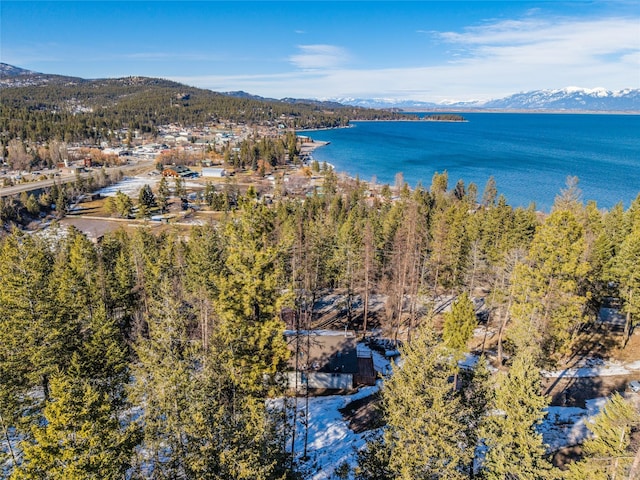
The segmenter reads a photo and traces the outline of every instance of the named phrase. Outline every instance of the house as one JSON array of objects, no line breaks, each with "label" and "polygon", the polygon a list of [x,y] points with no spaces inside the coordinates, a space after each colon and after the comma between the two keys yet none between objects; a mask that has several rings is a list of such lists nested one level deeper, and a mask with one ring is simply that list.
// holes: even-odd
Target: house
[{"label": "house", "polygon": [[92,242],[96,244],[100,243],[104,237],[108,232],[113,231],[115,227],[114,222],[106,220],[106,221],[89,219],[81,217],[68,216],[60,220],[60,226],[68,228],[74,228],[82,233]]},{"label": "house", "polygon": [[349,390],[354,388],[358,385],[374,385],[376,378],[372,357],[360,358],[358,354],[356,334],[352,331],[338,331],[322,330],[302,331],[286,330],[287,343],[292,353],[288,366],[290,370],[287,374],[289,386],[294,389],[303,390],[305,386],[312,390],[326,389],[331,390]]},{"label": "house", "polygon": [[596,324],[607,328],[611,330],[623,330],[626,323],[626,316],[621,311],[621,303],[619,298],[606,297],[604,298],[596,319]]},{"label": "house", "polygon": [[187,167],[182,165],[177,165],[173,166],[165,166],[161,174],[165,177],[183,177],[181,178],[197,177],[198,173],[193,171]]},{"label": "house", "polygon": [[202,174],[201,172],[202,177],[210,177],[221,178],[226,176],[226,171],[224,168],[208,167],[203,167],[202,170]]}]

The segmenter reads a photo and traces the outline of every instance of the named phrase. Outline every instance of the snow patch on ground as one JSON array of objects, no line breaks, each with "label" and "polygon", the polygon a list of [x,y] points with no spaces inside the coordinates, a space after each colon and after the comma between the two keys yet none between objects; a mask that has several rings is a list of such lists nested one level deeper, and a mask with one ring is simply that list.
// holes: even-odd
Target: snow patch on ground
[{"label": "snow patch on ground", "polygon": [[548,447],[548,451],[555,451],[561,448],[581,443],[589,434],[586,423],[589,413],[586,409],[575,407],[547,407],[547,415],[538,430],[543,436],[543,441]]},{"label": "snow patch on ground", "polygon": [[146,176],[147,177],[139,176],[134,177],[124,177],[121,181],[109,186],[102,188],[96,192],[103,196],[115,196],[118,191],[124,193],[133,198],[137,197],[141,188],[146,184],[153,188],[159,181],[156,177]]},{"label": "snow patch on ground", "polygon": [[588,411],[589,416],[594,416],[598,414],[607,402],[609,398],[607,397],[597,397],[599,398],[590,399],[585,401],[586,407],[587,413]]},{"label": "snow patch on ground", "polygon": [[356,451],[364,447],[366,440],[367,432],[356,434],[349,427],[339,410],[347,406],[350,402],[367,397],[378,391],[381,385],[381,380],[377,385],[361,388],[358,392],[351,395],[339,395],[309,398],[308,417],[305,413],[305,404],[304,399],[298,399],[299,419],[308,418],[309,428],[308,433],[307,460],[302,460],[304,445],[305,428],[302,422],[298,422],[296,430],[295,450],[300,469],[304,471],[304,478],[308,480],[328,480],[333,478],[334,470],[346,462],[353,469],[356,465]]},{"label": "snow patch on ground", "polygon": [[538,429],[542,433],[544,442],[548,445],[548,451],[555,451],[564,447],[580,444],[591,435],[587,427],[588,423],[592,422],[593,418],[598,415],[608,399],[608,397],[601,397],[587,400],[586,401],[586,409],[575,407],[555,407],[551,406],[546,409],[547,415]]},{"label": "snow patch on ground", "polygon": [[[304,441],[304,427],[301,421],[296,430],[295,449],[300,467],[306,480],[329,480],[333,478],[334,471],[344,463],[348,464],[353,471],[357,464],[356,452],[364,447],[370,432],[358,434],[351,431],[339,411],[352,401],[369,396],[378,391],[381,385],[380,380],[375,387],[367,387],[352,395],[340,396],[315,397],[309,399],[309,423],[307,461],[302,460]],[[570,407],[555,407],[551,406],[546,409],[547,414],[538,428],[549,451],[555,451],[561,448],[582,443],[590,435],[587,425],[595,415],[597,415],[608,398],[598,398],[586,401],[586,408]],[[304,419],[304,399],[299,399],[300,419]]]},{"label": "snow patch on ground", "polygon": [[611,361],[606,361],[599,359],[586,359],[584,363],[575,367],[562,370],[552,371],[543,370],[541,375],[551,378],[558,378],[562,377],[566,378],[611,376],[626,375],[640,373],[640,361],[623,364]]},{"label": "snow patch on ground", "polygon": [[[458,361],[458,365],[461,369],[468,370],[474,370],[480,358],[477,354],[466,353],[463,359]],[[490,372],[495,373],[499,371],[489,363],[487,361],[487,367]]]},{"label": "snow patch on ground", "polygon": [[458,366],[463,369],[470,370],[474,369],[478,362],[480,357],[476,355],[467,353],[465,353],[465,357],[462,360],[458,361]]}]

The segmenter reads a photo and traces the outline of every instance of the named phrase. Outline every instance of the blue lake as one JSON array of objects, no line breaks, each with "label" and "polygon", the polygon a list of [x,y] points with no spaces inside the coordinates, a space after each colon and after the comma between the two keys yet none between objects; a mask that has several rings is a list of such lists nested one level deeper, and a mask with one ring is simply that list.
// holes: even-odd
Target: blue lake
[{"label": "blue lake", "polygon": [[452,123],[418,121],[386,122],[352,122],[352,128],[303,132],[316,140],[330,141],[329,145],[315,150],[313,155],[316,160],[333,164],[337,171],[380,183],[394,184],[396,174],[400,172],[412,187],[419,183],[428,188],[434,172],[448,171],[450,189],[461,178],[467,185],[473,181],[478,187],[480,197],[489,176],[495,177],[499,192],[505,195],[510,206],[526,206],[533,202],[539,210],[549,211],[557,194],[564,188],[568,176],[577,176],[584,201],[595,200],[600,208],[610,208],[621,201],[626,208],[640,192],[640,115],[464,113],[467,123]]}]

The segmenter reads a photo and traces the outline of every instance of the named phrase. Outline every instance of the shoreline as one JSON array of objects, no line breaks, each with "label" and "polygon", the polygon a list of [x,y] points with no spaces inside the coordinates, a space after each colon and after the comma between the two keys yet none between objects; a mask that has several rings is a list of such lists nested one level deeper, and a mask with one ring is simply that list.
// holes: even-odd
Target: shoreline
[{"label": "shoreline", "polygon": [[[293,130],[297,137],[298,136],[305,136],[304,133],[306,132],[323,131],[340,129],[344,129],[353,128],[353,125],[349,125],[345,126],[328,127],[314,128],[305,129],[297,130]],[[358,120],[352,120],[355,121],[360,121]]]},{"label": "shoreline", "polygon": [[309,137],[312,141],[302,143],[299,150],[300,157],[308,156],[312,157],[311,156],[312,152],[318,148],[319,148],[327,145],[331,143],[327,141],[321,141],[315,140]]}]

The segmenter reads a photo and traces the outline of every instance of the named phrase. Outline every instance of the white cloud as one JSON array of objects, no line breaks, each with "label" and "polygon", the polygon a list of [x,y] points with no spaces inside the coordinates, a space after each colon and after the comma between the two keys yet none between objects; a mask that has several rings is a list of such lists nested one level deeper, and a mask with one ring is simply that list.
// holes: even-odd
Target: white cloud
[{"label": "white cloud", "polygon": [[300,69],[306,70],[327,69],[331,69],[336,68],[346,63],[349,57],[346,51],[342,48],[337,46],[331,45],[317,44],[319,45],[298,45],[299,53],[289,57],[289,61],[295,66]]},{"label": "white cloud", "polygon": [[640,34],[638,19],[613,18],[582,21],[529,19],[518,21],[505,21],[490,25],[468,28],[464,33],[452,32],[443,32],[438,34],[439,38],[465,51],[463,62],[497,64],[511,66],[514,71],[520,66],[571,66],[599,68],[606,62],[604,56],[617,60],[633,51],[640,51]]},{"label": "white cloud", "polygon": [[406,68],[358,69],[347,68],[348,54],[343,48],[330,45],[301,45],[299,53],[290,57],[290,62],[299,70],[273,75],[217,76],[175,79],[217,90],[245,90],[260,95],[280,98],[287,96],[305,97],[380,96],[432,101],[490,99],[521,91],[579,85],[586,87],[604,86],[609,89],[640,88],[640,31],[637,18],[603,18],[595,19],[539,18],[532,13],[522,19],[495,22],[468,28],[462,31],[432,33],[435,40],[446,48],[449,56],[438,65]]}]

